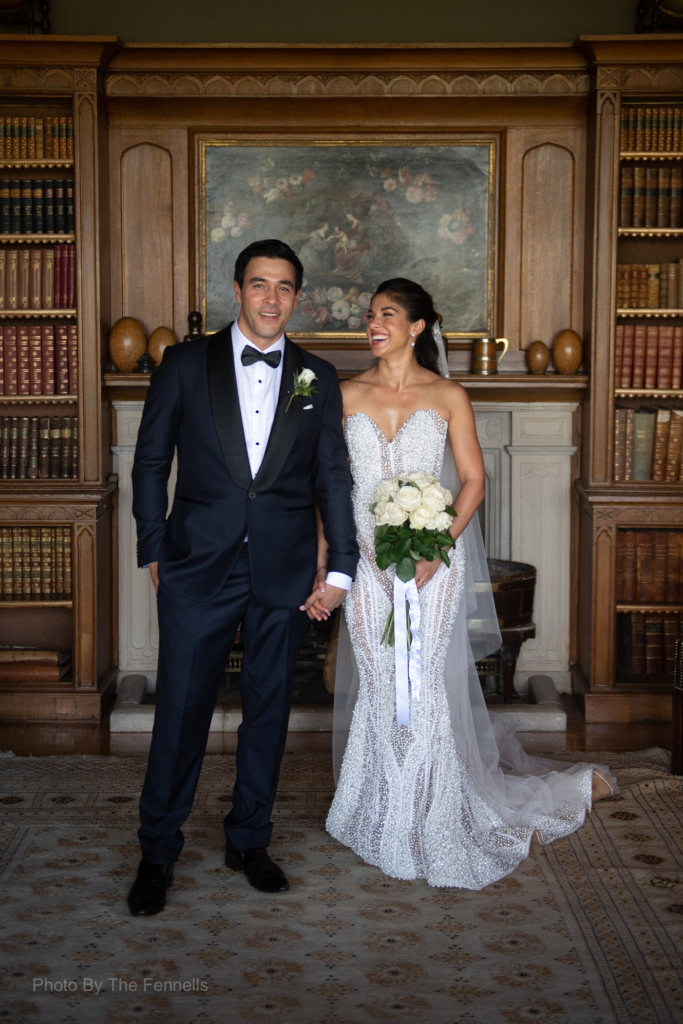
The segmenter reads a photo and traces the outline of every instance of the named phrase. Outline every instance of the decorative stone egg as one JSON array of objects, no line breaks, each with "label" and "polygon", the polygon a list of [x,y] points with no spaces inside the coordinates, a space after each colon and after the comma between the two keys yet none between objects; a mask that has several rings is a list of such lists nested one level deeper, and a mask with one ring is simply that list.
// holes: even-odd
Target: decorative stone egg
[{"label": "decorative stone egg", "polygon": [[528,368],[532,374],[543,374],[546,370],[549,364],[550,354],[548,347],[543,341],[537,340],[532,342],[526,352],[526,359]]},{"label": "decorative stone egg", "polygon": [[559,332],[555,339],[553,346],[553,360],[558,373],[570,375],[576,373],[581,365],[583,354],[583,346],[579,335],[570,328]]},{"label": "decorative stone egg", "polygon": [[165,348],[176,344],[177,340],[172,330],[163,326],[159,326],[150,335],[147,345],[147,351],[153,360],[157,367],[161,362]]},{"label": "decorative stone egg", "polygon": [[128,373],[133,372],[140,358],[147,350],[147,340],[143,326],[138,320],[132,317],[123,317],[114,324],[111,330],[109,338],[109,351],[112,362],[118,371]]}]

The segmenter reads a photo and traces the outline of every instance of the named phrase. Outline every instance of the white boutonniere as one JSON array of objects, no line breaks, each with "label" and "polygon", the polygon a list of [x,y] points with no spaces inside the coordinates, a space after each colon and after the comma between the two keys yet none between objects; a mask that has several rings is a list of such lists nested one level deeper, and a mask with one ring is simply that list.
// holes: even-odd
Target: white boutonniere
[{"label": "white boutonniere", "polygon": [[313,381],[317,379],[316,374],[311,370],[306,368],[294,375],[294,388],[285,411],[288,411],[294,396],[311,397],[318,390],[313,385]]}]

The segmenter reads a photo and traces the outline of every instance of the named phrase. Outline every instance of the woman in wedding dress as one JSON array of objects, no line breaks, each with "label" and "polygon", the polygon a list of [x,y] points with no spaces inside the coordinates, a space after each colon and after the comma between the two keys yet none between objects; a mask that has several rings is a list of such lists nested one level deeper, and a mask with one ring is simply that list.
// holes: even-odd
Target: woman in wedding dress
[{"label": "woman in wedding dress", "polygon": [[[431,886],[481,889],[511,872],[528,855],[531,841],[548,843],[579,828],[594,801],[615,794],[617,786],[607,767],[585,764],[569,766],[527,757],[504,716],[488,716],[473,661],[501,645],[476,513],[484,494],[484,466],[472,408],[463,387],[447,378],[443,345],[431,297],[418,285],[399,277],[381,285],[372,300],[366,332],[376,363],[370,370],[343,384],[345,432],[354,484],[353,501],[361,555],[356,578],[345,602],[338,657],[335,702],[335,759],[339,782],[327,821],[328,833],[387,875],[402,879],[424,878]],[[379,481],[410,470],[430,472],[455,493],[450,568],[438,560],[417,562],[416,575],[420,609],[421,679],[410,679],[410,726],[397,724],[395,649],[380,642],[393,604],[395,566],[381,572],[375,562],[373,501]],[[308,613],[320,619],[322,609],[313,605]],[[320,566],[324,564],[324,541],[321,537]]]}]

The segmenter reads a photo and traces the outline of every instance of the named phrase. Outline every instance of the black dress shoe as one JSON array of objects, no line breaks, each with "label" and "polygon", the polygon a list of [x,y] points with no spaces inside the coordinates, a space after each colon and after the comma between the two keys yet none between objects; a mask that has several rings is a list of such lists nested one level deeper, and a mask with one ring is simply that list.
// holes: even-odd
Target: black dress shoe
[{"label": "black dress shoe", "polygon": [[233,871],[244,871],[247,880],[251,886],[260,891],[267,893],[275,893],[289,890],[289,883],[284,873],[270,858],[265,848],[254,848],[242,851],[234,850],[228,840],[226,840],[225,865]]},{"label": "black dress shoe", "polygon": [[242,858],[242,851],[236,850],[231,846],[230,842],[226,837],[225,858],[225,865],[230,869],[234,871],[242,871],[243,867]]},{"label": "black dress shoe", "polygon": [[127,898],[128,906],[131,913],[136,916],[152,916],[163,910],[166,904],[166,895],[168,887],[172,884],[174,867],[172,864],[167,866],[159,865],[143,859],[140,863],[136,880],[131,888]]}]

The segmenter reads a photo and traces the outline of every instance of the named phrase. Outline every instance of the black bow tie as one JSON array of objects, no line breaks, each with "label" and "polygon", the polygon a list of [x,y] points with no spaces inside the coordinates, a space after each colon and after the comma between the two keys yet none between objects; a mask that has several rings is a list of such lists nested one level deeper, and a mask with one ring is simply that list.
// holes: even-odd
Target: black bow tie
[{"label": "black bow tie", "polygon": [[264,353],[248,345],[243,348],[241,356],[242,365],[249,366],[259,361],[263,361],[273,368],[279,367],[282,355],[281,351],[275,351]]}]

